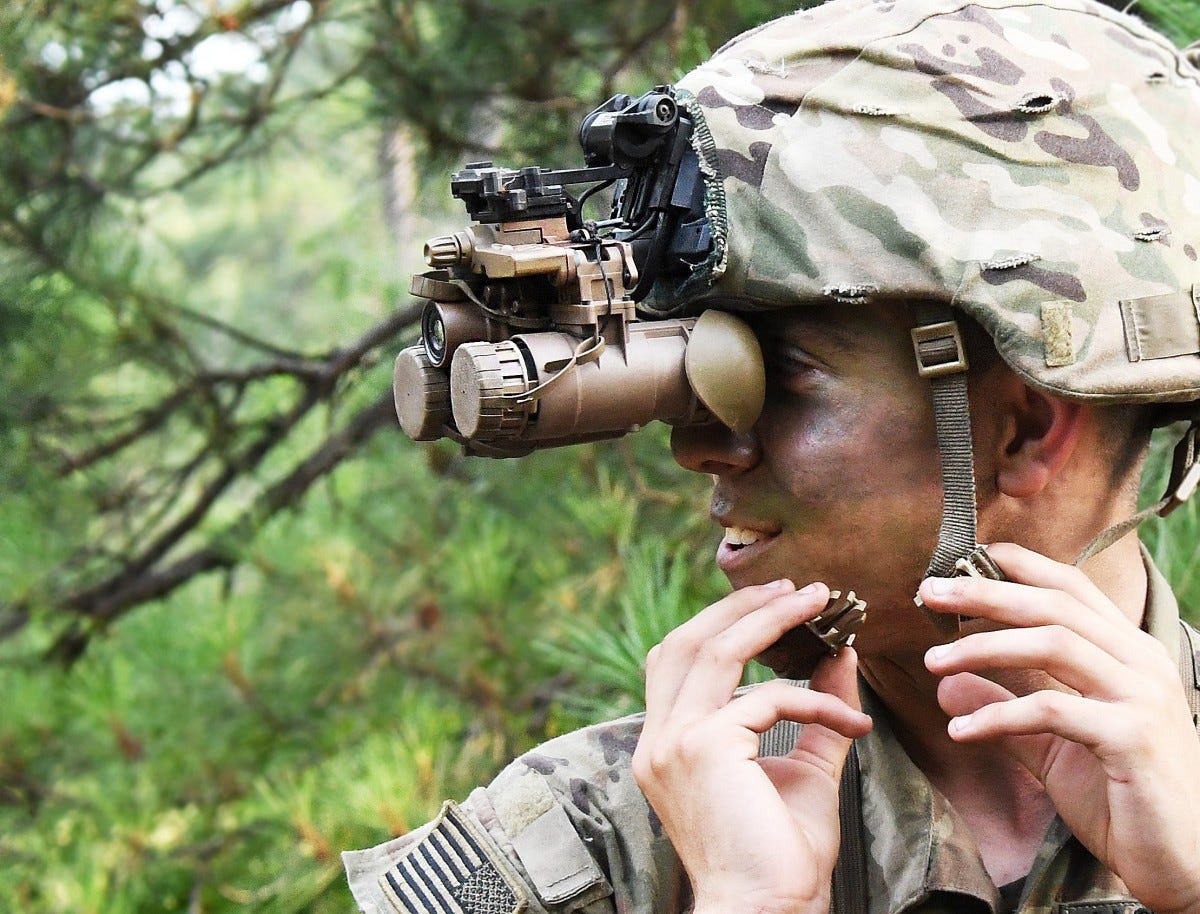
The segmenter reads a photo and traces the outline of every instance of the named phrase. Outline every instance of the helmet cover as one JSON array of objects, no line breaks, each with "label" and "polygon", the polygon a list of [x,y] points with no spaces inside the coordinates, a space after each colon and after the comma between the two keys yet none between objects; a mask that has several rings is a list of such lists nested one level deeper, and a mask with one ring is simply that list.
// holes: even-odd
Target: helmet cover
[{"label": "helmet cover", "polygon": [[1200,71],[1166,39],[1134,18],[1088,0],[832,0],[821,6],[775,20],[734,40],[677,84],[698,122],[694,140],[706,176],[708,213],[716,241],[713,254],[685,287],[706,286],[698,301],[727,308],[758,309],[829,302],[940,301],[960,308],[985,327],[1005,361],[1030,383],[1064,397],[1101,402],[1193,401],[1200,392]]}]

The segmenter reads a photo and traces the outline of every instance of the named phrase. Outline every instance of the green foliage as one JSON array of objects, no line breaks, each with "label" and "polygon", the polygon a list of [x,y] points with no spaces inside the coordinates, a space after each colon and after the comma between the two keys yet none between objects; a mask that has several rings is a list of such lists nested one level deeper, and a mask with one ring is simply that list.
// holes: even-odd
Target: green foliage
[{"label": "green foliage", "polygon": [[[583,451],[538,454],[525,462],[466,461],[443,447],[419,449],[395,435],[373,441],[363,461],[345,467],[307,502],[305,511],[277,519],[258,538],[244,566],[224,579],[208,579],[123,619],[69,671],[10,659],[0,670],[8,715],[0,734],[5,790],[0,802],[0,851],[10,863],[0,888],[0,908],[27,911],[141,911],[198,910],[329,911],[348,908],[336,852],[401,833],[434,814],[443,797],[460,796],[521,749],[579,722],[578,709],[560,707],[561,670],[556,659],[527,650],[532,642],[604,643],[611,607],[655,599],[662,623],[687,611],[657,593],[662,573],[684,601],[710,599],[720,585],[681,556],[669,565],[646,544],[694,527],[702,482],[669,500],[645,499],[627,485],[626,463],[647,468],[657,489],[663,486],[664,435],[648,433],[643,440]],[[581,677],[587,668],[572,662],[566,668]]]},{"label": "green foliage", "polygon": [[[1140,528],[1140,536],[1151,556],[1170,582],[1179,600],[1182,614],[1194,623],[1200,622],[1200,551],[1196,548],[1200,540],[1200,501],[1194,498],[1163,519],[1151,519]],[[1165,435],[1159,438],[1152,449],[1142,481],[1141,504],[1148,505],[1156,503],[1166,490],[1171,465],[1172,451]]]},{"label": "green foliage", "polygon": [[620,4],[567,4],[550,0],[467,0],[449,4],[432,0],[383,0],[366,73],[377,90],[382,112],[415,126],[424,141],[429,163],[443,169],[467,150],[481,154],[503,153],[507,161],[559,160],[566,152],[579,156],[573,140],[582,114],[618,91],[638,93],[697,64],[727,38],[761,21],[796,9],[797,3],[778,0],[717,0],[702,4],[628,0]]},{"label": "green foliage", "polygon": [[1181,46],[1185,46],[1200,40],[1200,16],[1191,0],[1140,0],[1133,7],[1131,11],[1141,16]]}]

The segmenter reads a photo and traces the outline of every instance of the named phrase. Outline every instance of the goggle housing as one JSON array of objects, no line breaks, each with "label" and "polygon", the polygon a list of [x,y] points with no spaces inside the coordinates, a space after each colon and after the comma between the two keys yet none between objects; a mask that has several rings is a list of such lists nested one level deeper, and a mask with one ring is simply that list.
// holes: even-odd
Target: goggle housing
[{"label": "goggle housing", "polygon": [[[761,411],[765,390],[762,354],[753,332],[741,319],[718,310],[662,319],[638,309],[651,290],[685,279],[712,249],[712,236],[705,210],[704,180],[691,141],[694,123],[669,86],[659,86],[637,98],[618,94],[584,118],[579,135],[586,166],[578,169],[504,168],[485,162],[471,164],[451,176],[451,193],[465,204],[473,223],[465,230],[429,240],[424,252],[429,270],[412,277],[411,294],[425,301],[420,343],[401,351],[394,366],[394,392],[398,417],[405,433],[419,442],[449,437],[463,444],[468,453],[496,457],[520,456],[537,449],[619,437],[656,419],[676,426],[716,422],[747,431]],[[585,221],[582,208],[592,195],[613,188],[608,219]],[[578,197],[567,189],[584,186]]]}]

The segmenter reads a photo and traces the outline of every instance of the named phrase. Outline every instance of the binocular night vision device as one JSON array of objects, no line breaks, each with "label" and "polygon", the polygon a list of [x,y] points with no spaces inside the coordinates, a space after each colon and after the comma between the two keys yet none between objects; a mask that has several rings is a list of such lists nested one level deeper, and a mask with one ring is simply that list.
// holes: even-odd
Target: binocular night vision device
[{"label": "binocular night vision device", "polygon": [[[411,438],[422,441],[449,437],[463,444],[468,453],[496,457],[520,456],[537,449],[619,437],[657,419],[677,426],[717,421],[742,432],[750,428],[762,409],[765,387],[762,353],[751,329],[737,317],[714,309],[683,317],[684,308],[647,311],[640,305],[653,289],[670,290],[708,257],[713,243],[704,205],[704,181],[692,143],[693,121],[670,87],[662,86],[636,98],[618,94],[585,118],[578,133],[587,166],[571,170],[497,168],[490,162],[471,164],[451,176],[451,192],[464,202],[473,222],[466,230],[430,240],[425,247],[426,272],[413,276],[411,294],[425,300],[420,343],[402,351],[395,362],[394,391],[400,425]],[[582,208],[594,193],[612,188],[610,215],[601,221],[585,221]],[[568,189],[585,186],[577,197]]]}]

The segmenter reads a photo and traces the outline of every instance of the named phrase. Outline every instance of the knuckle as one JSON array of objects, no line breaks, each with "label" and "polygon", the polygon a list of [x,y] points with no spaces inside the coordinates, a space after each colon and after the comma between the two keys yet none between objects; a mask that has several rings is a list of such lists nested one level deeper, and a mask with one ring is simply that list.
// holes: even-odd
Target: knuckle
[{"label": "knuckle", "polygon": [[675,747],[675,751],[671,753],[665,753],[663,758],[655,760],[661,764],[655,770],[664,771],[680,763],[691,767],[709,755],[711,740],[706,738],[697,724],[693,723],[684,729]]},{"label": "knuckle", "polygon": [[658,781],[663,773],[669,769],[673,754],[660,739],[647,746],[643,743],[639,744],[632,763],[635,775],[640,784],[654,783]]},{"label": "knuckle", "polygon": [[1066,653],[1073,645],[1076,639],[1075,634],[1062,624],[1055,623],[1045,627],[1045,636],[1047,645],[1053,653],[1060,655]]},{"label": "knuckle", "polygon": [[763,691],[763,701],[776,711],[780,711],[785,708],[795,704],[803,692],[806,699],[811,697],[809,690],[778,680],[773,680],[760,687],[758,691]]},{"label": "knuckle", "polygon": [[1066,711],[1061,701],[1062,697],[1061,693],[1050,690],[1042,690],[1031,696],[1032,705],[1039,716],[1045,719],[1052,725],[1057,725],[1063,723],[1066,717]]},{"label": "knuckle", "polygon": [[631,760],[631,769],[636,782],[643,788],[654,782],[654,766],[651,758],[652,752],[645,747],[645,742],[640,742]]},{"label": "knuckle", "polygon": [[698,662],[722,666],[736,660],[734,646],[729,635],[722,635],[711,639],[700,645],[695,655]]},{"label": "knuckle", "polygon": [[1109,752],[1115,751],[1123,754],[1138,753],[1141,746],[1145,745],[1148,740],[1147,729],[1143,723],[1126,714],[1114,713],[1109,716],[1105,723],[1103,734],[1103,742]]},{"label": "knuckle", "polygon": [[661,644],[655,644],[648,652],[645,659],[645,667],[648,671],[655,666],[663,648]]},{"label": "knuckle", "polygon": [[680,626],[667,634],[658,646],[660,655],[665,654],[687,658],[695,655],[697,648],[695,641],[684,628]]}]

